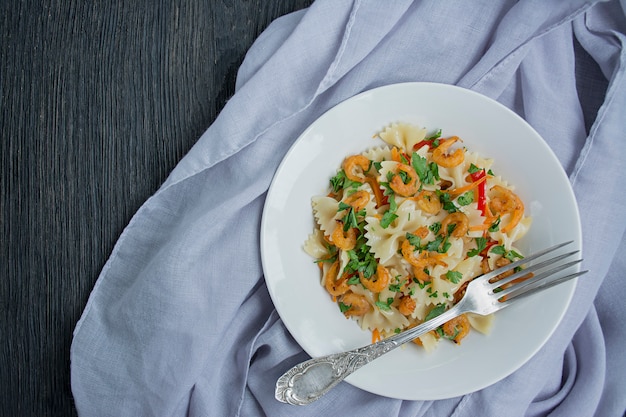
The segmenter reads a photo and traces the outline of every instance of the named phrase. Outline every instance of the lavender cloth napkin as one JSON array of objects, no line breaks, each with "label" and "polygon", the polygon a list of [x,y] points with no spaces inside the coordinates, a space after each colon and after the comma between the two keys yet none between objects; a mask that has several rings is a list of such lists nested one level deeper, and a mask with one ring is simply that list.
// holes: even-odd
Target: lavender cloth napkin
[{"label": "lavender cloth napkin", "polygon": [[[626,407],[626,329],[626,287],[624,283],[626,240],[626,195],[623,191],[626,153],[626,1],[603,2],[546,0],[449,2],[435,1],[317,1],[308,9],[279,18],[256,41],[239,70],[236,93],[215,121],[156,193],[138,211],[120,237],[95,286],[75,331],[71,351],[72,390],[80,416],[431,416],[622,416]],[[318,402],[303,408],[278,403],[273,397],[275,380],[282,372],[307,357],[285,329],[272,304],[264,283],[259,252],[259,226],[265,194],[279,162],[299,134],[326,110],[361,91],[406,80],[456,84],[494,98],[524,117],[548,141],[570,178],[582,215],[586,277],[581,280],[562,324],[540,352],[514,374],[478,392],[449,400],[418,402],[379,397],[342,383]]]}]

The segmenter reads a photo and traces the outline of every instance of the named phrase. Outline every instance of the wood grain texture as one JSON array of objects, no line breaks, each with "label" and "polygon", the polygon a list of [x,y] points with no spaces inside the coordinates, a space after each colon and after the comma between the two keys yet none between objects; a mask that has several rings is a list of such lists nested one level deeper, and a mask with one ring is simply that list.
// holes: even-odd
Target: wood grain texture
[{"label": "wood grain texture", "polygon": [[72,332],[96,280],[119,235],[139,206],[150,197],[217,115],[234,90],[236,72],[248,48],[264,28],[277,17],[309,5],[313,0],[266,1],[262,0],[177,2],[155,1],[116,2],[4,0],[0,5],[0,226],[0,362],[0,414],[10,416],[76,416],[70,388],[69,354]]}]

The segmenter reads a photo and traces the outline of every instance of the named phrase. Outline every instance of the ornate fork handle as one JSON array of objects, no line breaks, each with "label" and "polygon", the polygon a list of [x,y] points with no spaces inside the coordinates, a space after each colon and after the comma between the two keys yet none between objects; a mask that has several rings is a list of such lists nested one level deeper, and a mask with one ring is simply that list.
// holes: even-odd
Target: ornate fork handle
[{"label": "ornate fork handle", "polygon": [[276,385],[275,398],[282,402],[297,405],[305,405],[315,401],[352,373],[358,369],[386,353],[410,341],[423,334],[435,329],[439,326],[464,312],[462,302],[440,315],[418,326],[373,344],[349,351],[312,359],[301,363],[292,368],[279,378]]}]

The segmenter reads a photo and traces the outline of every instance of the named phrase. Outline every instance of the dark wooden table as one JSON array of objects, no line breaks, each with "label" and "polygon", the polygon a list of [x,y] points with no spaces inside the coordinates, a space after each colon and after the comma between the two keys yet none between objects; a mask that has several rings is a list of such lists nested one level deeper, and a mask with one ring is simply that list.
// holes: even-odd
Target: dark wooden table
[{"label": "dark wooden table", "polygon": [[0,225],[0,414],[8,416],[76,416],[70,387],[69,355],[72,333],[98,275],[119,236],[136,210],[156,189],[214,119],[234,90],[236,72],[249,46],[274,18],[309,5],[313,0],[266,1],[262,0],[173,2],[159,0],[122,2],[3,0],[0,4]]}]

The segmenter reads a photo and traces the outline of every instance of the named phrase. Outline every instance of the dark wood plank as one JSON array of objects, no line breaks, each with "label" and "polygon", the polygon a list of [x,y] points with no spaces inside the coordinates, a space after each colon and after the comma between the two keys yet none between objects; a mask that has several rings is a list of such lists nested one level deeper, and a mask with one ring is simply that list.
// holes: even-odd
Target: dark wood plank
[{"label": "dark wood plank", "polygon": [[151,1],[119,2],[6,0],[0,4],[0,218],[1,230],[0,257],[0,414],[15,416],[75,416],[69,378],[69,351],[72,332],[97,277],[120,233],[140,205],[149,197],[217,115],[234,90],[236,71],[250,45],[263,29],[278,16],[308,6],[312,0],[269,2],[264,0],[184,2]]}]

